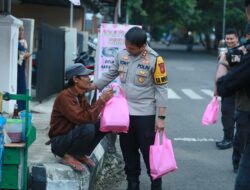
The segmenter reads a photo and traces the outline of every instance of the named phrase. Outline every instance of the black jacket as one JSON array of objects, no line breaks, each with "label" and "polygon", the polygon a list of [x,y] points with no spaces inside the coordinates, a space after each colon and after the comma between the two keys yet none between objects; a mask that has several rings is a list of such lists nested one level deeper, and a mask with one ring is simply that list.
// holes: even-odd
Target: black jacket
[{"label": "black jacket", "polygon": [[217,80],[217,89],[218,95],[219,95],[224,97],[233,95],[236,92],[244,88],[247,89],[248,96],[250,97],[250,55],[248,56],[246,56],[242,61],[242,63],[240,63],[232,68],[225,76],[223,76]]}]

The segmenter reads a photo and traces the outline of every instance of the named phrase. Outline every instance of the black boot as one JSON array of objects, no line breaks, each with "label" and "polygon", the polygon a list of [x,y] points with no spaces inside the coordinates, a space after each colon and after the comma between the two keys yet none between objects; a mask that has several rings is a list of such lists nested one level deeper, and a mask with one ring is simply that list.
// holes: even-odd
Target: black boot
[{"label": "black boot", "polygon": [[235,161],[233,161],[233,167],[234,173],[237,173],[238,171],[239,166],[239,162]]},{"label": "black boot", "polygon": [[216,141],[216,146],[218,147],[225,139],[220,140],[222,141]]},{"label": "black boot", "polygon": [[128,186],[127,190],[140,190],[139,181],[128,181]]},{"label": "black boot", "polygon": [[220,142],[216,143],[217,147],[220,149],[227,149],[232,147],[232,140],[229,140],[225,139]]},{"label": "black boot", "polygon": [[238,172],[239,165],[237,164],[233,164],[233,168],[235,174],[236,173]]},{"label": "black boot", "polygon": [[152,181],[151,184],[151,190],[162,190],[162,179],[160,178],[157,179]]}]

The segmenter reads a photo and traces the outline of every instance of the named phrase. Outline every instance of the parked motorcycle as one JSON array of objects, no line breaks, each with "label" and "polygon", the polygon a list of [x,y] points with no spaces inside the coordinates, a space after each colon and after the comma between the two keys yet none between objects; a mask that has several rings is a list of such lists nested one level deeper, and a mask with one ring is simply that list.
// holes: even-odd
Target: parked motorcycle
[{"label": "parked motorcycle", "polygon": [[86,52],[82,52],[78,53],[77,57],[76,58],[75,60],[74,58],[74,63],[82,63],[86,68],[91,69],[93,70],[95,65],[95,61],[94,57],[93,52],[96,51],[96,47],[92,44],[88,43],[88,51]]}]

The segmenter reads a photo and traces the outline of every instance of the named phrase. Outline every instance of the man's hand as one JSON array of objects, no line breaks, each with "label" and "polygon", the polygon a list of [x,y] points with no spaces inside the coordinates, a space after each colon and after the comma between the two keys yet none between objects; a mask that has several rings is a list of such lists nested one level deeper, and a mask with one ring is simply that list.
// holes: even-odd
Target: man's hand
[{"label": "man's hand", "polygon": [[101,99],[105,102],[106,102],[113,97],[113,89],[111,88],[106,90],[105,90],[100,97],[100,99]]},{"label": "man's hand", "polygon": [[221,77],[227,74],[229,65],[226,59],[226,55],[224,54],[223,53],[220,57],[220,59],[218,63],[218,66],[215,78],[215,82],[216,81]]},{"label": "man's hand", "polygon": [[164,131],[165,125],[165,120],[158,118],[156,121],[155,127],[155,131],[159,131],[160,132]]},{"label": "man's hand", "polygon": [[93,83],[91,83],[87,90],[89,91],[97,89],[96,85]]},{"label": "man's hand", "polygon": [[25,60],[27,61],[31,55],[29,52],[25,52],[24,57]]}]

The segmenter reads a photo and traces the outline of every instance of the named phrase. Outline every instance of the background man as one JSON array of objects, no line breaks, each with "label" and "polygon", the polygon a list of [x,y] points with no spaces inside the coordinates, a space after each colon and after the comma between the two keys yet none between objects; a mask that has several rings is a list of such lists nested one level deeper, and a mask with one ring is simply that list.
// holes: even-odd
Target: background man
[{"label": "background man", "polygon": [[[233,147],[232,146],[232,145],[234,134],[235,119],[234,115],[235,111],[235,97],[233,94],[232,96],[226,97],[222,97],[221,104],[221,111],[222,115],[221,119],[223,127],[224,137],[222,141],[216,142],[217,147],[221,149],[225,149]],[[226,30],[225,40],[227,47],[229,50],[239,45],[239,41],[237,32],[235,29],[231,28],[230,28]]]},{"label": "background man", "polygon": [[[244,89],[246,96],[244,97],[250,98],[250,59],[249,52],[243,49],[244,54],[240,63],[235,66],[228,72],[229,65],[227,60],[223,55],[220,60],[216,76],[217,84],[217,91],[219,95],[223,96],[227,96],[233,93],[238,92]],[[238,174],[236,180],[235,186],[235,190],[246,190],[250,189],[250,147],[250,126],[248,123],[247,128],[247,133],[248,137],[244,152],[240,162]],[[250,21],[250,0],[245,0],[246,16],[247,14],[248,21]]]},{"label": "background man", "polygon": [[[246,145],[247,140],[248,136],[248,132],[250,124],[250,117],[249,119],[250,113],[250,100],[249,96],[248,96],[245,88],[243,88],[236,92],[236,111],[235,115],[236,121],[236,131],[233,144],[233,153],[232,158],[234,171],[237,172],[238,170],[240,159]],[[247,31],[248,34],[250,31]],[[249,27],[250,26],[246,27],[249,28]]]}]

